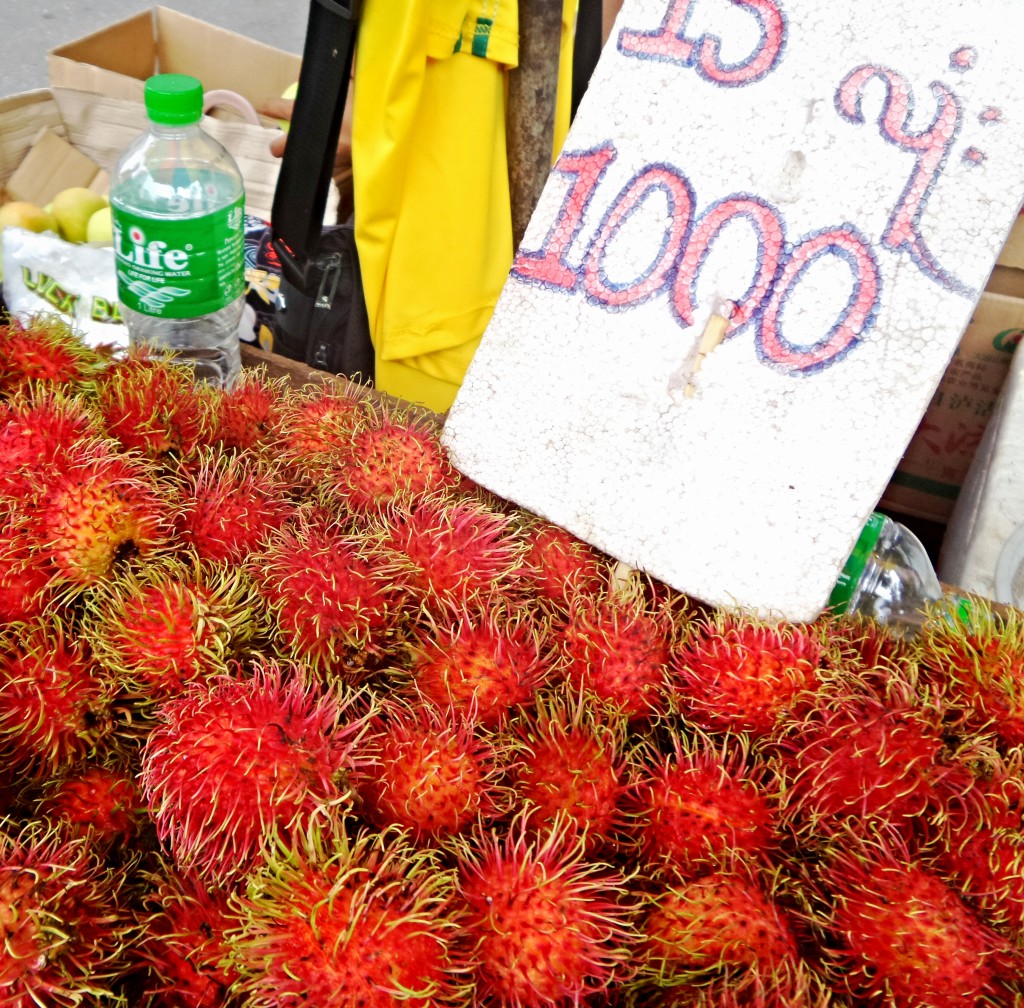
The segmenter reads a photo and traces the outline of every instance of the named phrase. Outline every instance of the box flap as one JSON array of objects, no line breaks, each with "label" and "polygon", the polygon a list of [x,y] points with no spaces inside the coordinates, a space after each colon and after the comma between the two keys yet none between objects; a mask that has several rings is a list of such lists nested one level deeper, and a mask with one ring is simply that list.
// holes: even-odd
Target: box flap
[{"label": "box flap", "polygon": [[50,128],[60,135],[65,135],[58,107],[49,90],[37,90],[0,99],[0,187],[10,178],[22,161],[41,129]]},{"label": "box flap", "polygon": [[12,199],[28,201],[41,206],[48,204],[58,193],[67,188],[80,186],[100,192],[105,191],[107,176],[95,162],[76,149],[53,130],[44,129],[33,144],[18,168],[8,180],[7,191]]}]

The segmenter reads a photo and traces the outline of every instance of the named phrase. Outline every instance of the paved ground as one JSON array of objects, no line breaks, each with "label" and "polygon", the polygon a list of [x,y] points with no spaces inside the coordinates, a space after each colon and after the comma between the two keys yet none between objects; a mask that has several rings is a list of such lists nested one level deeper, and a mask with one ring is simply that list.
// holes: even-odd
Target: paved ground
[{"label": "paved ground", "polygon": [[[48,86],[46,53],[53,48],[151,7],[141,0],[31,0],[2,0],[0,19],[0,96]],[[309,7],[307,3],[284,0],[168,0],[163,5],[291,52],[302,53]]]}]

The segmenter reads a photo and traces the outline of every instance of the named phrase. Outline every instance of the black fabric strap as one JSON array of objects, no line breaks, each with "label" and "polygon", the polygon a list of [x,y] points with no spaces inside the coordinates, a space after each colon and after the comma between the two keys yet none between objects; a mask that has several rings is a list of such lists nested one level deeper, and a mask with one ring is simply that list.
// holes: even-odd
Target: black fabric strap
[{"label": "black fabric strap", "polygon": [[602,49],[602,0],[579,0],[573,48],[571,114],[574,118],[582,97],[586,90]]},{"label": "black fabric strap", "polygon": [[311,0],[297,94],[288,138],[275,191],[271,214],[271,241],[281,261],[283,274],[297,287],[304,288],[306,267],[317,251],[331,181],[351,72],[360,0]]}]

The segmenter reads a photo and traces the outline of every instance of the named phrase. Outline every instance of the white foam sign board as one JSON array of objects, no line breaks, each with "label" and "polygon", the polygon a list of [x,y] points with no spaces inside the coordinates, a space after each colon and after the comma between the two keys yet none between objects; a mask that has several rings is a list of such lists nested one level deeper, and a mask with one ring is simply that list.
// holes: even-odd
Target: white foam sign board
[{"label": "white foam sign board", "polygon": [[443,439],[457,468],[494,492],[564,527],[622,560],[705,602],[796,620],[813,619],[823,607],[864,522],[880,498],[956,346],[1024,197],[1024,5],[1018,0],[857,0],[625,0],[588,90],[539,200],[492,319],[445,424]]}]

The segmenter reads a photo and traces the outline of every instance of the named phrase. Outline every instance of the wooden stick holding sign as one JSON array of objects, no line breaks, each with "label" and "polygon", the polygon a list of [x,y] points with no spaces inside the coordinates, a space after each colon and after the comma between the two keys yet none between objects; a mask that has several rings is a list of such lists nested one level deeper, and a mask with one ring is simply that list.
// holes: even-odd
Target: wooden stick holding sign
[{"label": "wooden stick holding sign", "polygon": [[702,601],[801,620],[819,614],[865,520],[881,496],[938,384],[1024,197],[1024,81],[1018,69],[1024,7],[1018,0],[864,0],[847,5],[817,0],[625,0],[559,158],[548,177],[492,319],[445,425],[443,439],[456,465],[475,481]]}]

